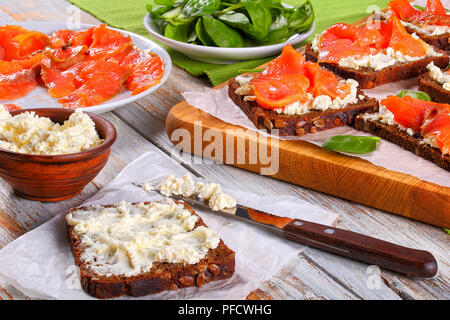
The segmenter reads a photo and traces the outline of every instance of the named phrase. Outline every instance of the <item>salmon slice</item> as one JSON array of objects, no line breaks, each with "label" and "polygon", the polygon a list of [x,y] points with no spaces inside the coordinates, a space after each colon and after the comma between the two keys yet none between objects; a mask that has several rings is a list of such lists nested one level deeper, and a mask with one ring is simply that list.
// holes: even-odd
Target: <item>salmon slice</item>
[{"label": "salmon slice", "polygon": [[120,60],[120,65],[129,68],[130,74],[126,82],[127,89],[132,91],[133,96],[144,91],[160,82],[161,79],[164,73],[163,62],[159,56],[149,54],[138,48],[134,48],[123,52],[128,52],[124,57],[116,56],[115,61]]},{"label": "salmon slice", "polygon": [[412,6],[408,0],[393,0],[388,3],[388,7],[393,14],[399,18],[405,21],[412,21],[419,20],[423,16],[423,12],[419,10],[417,10]]},{"label": "salmon slice", "polygon": [[399,18],[394,15],[391,19],[393,27],[391,39],[389,45],[392,48],[396,51],[398,51],[405,55],[413,57],[421,57],[427,55],[426,44],[422,40],[416,39],[409,34],[401,23]]},{"label": "salmon slice", "polygon": [[402,20],[418,24],[428,24],[445,25],[450,26],[450,17],[447,13],[441,1],[439,0],[427,0],[427,2],[424,11],[417,10],[410,4],[408,0],[394,0],[390,2],[389,1],[388,6],[394,15]]},{"label": "salmon slice", "polygon": [[35,31],[29,31],[19,26],[13,26],[7,25],[0,28],[0,48],[2,48],[2,60],[9,61],[22,59],[26,59],[36,52],[44,49],[50,42],[49,38],[43,33]]},{"label": "salmon slice", "polygon": [[275,59],[268,63],[267,67],[265,69],[260,75],[268,76],[272,74],[296,74],[304,72],[304,65],[305,59],[303,55],[297,51],[290,45],[287,45],[283,47],[281,55]]},{"label": "salmon slice", "polygon": [[108,57],[118,54],[132,45],[132,41],[130,37],[124,35],[118,31],[107,28],[105,25],[101,25],[93,28],[92,33],[92,42],[89,47],[89,59],[96,59]]},{"label": "salmon slice", "polygon": [[41,77],[45,85],[48,89],[50,96],[54,98],[61,98],[68,95],[76,90],[75,81],[75,73],[73,69],[63,70],[59,70],[53,67],[52,63],[50,58],[47,58],[42,61],[41,72]]},{"label": "salmon slice", "polygon": [[19,52],[19,57],[27,57],[36,52],[44,49],[50,44],[50,40],[46,34],[40,32],[34,31],[30,32],[16,36],[13,40],[18,44]]},{"label": "salmon slice", "polygon": [[402,98],[397,96],[389,96],[382,100],[381,104],[394,114],[394,118],[395,122],[407,128],[411,128],[415,131],[420,131],[423,123],[439,114],[450,112],[449,105],[432,102],[414,98],[407,96]]},{"label": "salmon slice", "polygon": [[22,108],[14,104],[5,104],[3,105],[5,109],[9,112],[11,112],[17,110],[21,110]]},{"label": "salmon slice", "polygon": [[250,80],[255,94],[258,105],[267,109],[272,109],[283,108],[290,104],[298,101],[301,102],[306,102],[308,97],[307,94],[307,90],[310,84],[308,78],[301,74],[275,74],[268,76],[263,76]]},{"label": "salmon slice", "polygon": [[0,47],[2,50],[2,60],[9,61],[20,58],[19,51],[19,47],[17,43],[13,41],[13,38],[9,32],[0,29]]},{"label": "salmon slice", "polygon": [[52,60],[53,66],[58,69],[67,69],[72,66],[85,60],[88,54],[88,47],[84,45],[79,45],[81,46],[63,47],[58,49],[56,48],[50,49],[46,52],[48,57]]},{"label": "salmon slice", "polygon": [[434,137],[439,148],[443,154],[450,154],[450,114],[449,116],[450,105],[447,105],[449,109],[445,112],[443,112],[428,121],[426,121],[422,127],[422,135],[426,137],[432,136]]},{"label": "salmon slice", "polygon": [[338,92],[338,82],[336,77],[334,74],[327,70],[322,69],[318,64],[309,61],[305,63],[305,76],[309,79],[310,83],[310,87],[308,88],[308,92],[312,93],[314,97],[322,95],[327,95],[334,99],[339,96],[340,96],[345,92]]},{"label": "salmon slice", "polygon": [[20,63],[3,61],[0,61],[0,99],[14,100],[20,98],[24,96],[34,89],[38,85],[36,80],[38,72],[37,67],[32,67],[28,69],[24,68]]},{"label": "salmon slice", "polygon": [[377,42],[381,42],[381,35],[378,30],[365,28],[360,30],[355,26],[344,23],[338,23],[327,29],[322,35],[320,41],[320,45],[319,62],[327,62],[336,63],[343,58],[351,56],[360,57],[374,53],[373,47],[375,47]]},{"label": "salmon slice", "polygon": [[121,66],[115,62],[111,61],[96,60],[92,61],[81,62],[82,66],[74,76],[75,86],[78,88],[70,94],[58,101],[63,104],[63,108],[74,108],[90,106],[100,104],[110,99],[120,92],[122,85],[127,78],[129,74],[128,68]]},{"label": "salmon slice", "polygon": [[55,32],[49,37],[51,42],[51,48],[58,49],[65,47],[90,46],[92,42],[92,36],[94,27],[84,30],[76,32],[72,30],[59,30]]},{"label": "salmon slice", "polygon": [[283,49],[281,55],[277,58],[270,62],[263,72],[260,73],[250,81],[250,85],[253,87],[257,102],[261,107],[269,109],[283,108],[288,105],[297,101],[304,102],[308,99],[307,90],[310,85],[310,81],[304,74],[305,70],[304,66],[305,60],[304,56],[288,44]]}]

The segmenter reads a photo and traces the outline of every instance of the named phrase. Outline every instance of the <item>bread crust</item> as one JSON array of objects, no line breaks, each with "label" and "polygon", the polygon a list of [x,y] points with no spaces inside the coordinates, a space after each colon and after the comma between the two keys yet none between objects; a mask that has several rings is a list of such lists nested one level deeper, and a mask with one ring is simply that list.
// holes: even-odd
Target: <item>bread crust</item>
[{"label": "bread crust", "polygon": [[[249,101],[244,99],[245,96],[234,93],[240,84],[234,79],[228,81],[228,94],[233,101],[247,116],[257,128],[266,130],[270,133],[277,128],[279,136],[301,136],[306,134],[333,128],[339,126],[353,124],[356,115],[366,112],[376,112],[378,109],[378,103],[377,99],[365,97],[364,100],[341,109],[330,109],[323,111],[312,111],[308,113],[300,115],[291,115],[279,114],[272,110],[262,108],[254,101]],[[358,95],[363,93],[358,92]]]},{"label": "bread crust", "polygon": [[424,92],[428,94],[434,102],[450,104],[450,91],[445,90],[442,85],[430,77],[430,71],[421,75],[419,79],[419,90]]},{"label": "bread crust", "polygon": [[[385,68],[379,71],[367,69],[360,69],[344,68],[335,63],[319,62],[320,65],[328,69],[338,75],[346,79],[351,78],[358,81],[361,89],[369,89],[384,84],[416,77],[427,71],[427,66],[430,62],[434,62],[435,65],[442,68],[447,66],[449,62],[449,58],[443,51],[439,51],[445,55],[437,57],[430,57],[420,60],[411,62],[399,63],[390,67]],[[311,44],[307,44],[305,50],[305,55],[306,59],[314,62],[318,62],[318,53],[313,50]]]},{"label": "bread crust", "polygon": [[[67,224],[67,229],[71,248],[75,259],[75,263],[79,268],[81,285],[84,291],[96,298],[105,299],[128,295],[137,297],[146,295],[159,293],[166,290],[175,290],[182,288],[195,286],[200,287],[204,284],[213,281],[221,280],[229,278],[234,274],[235,268],[235,255],[234,251],[227,247],[221,239],[217,249],[210,249],[205,258],[201,259],[199,263],[195,264],[167,263],[155,262],[149,272],[129,277],[125,276],[113,276],[109,277],[97,274],[81,261],[81,255],[84,250],[78,235],[71,226]],[[207,227],[203,221],[188,204],[179,202],[184,205],[185,208],[198,217],[195,227],[203,226]],[[69,212],[81,209],[87,209],[90,207],[73,208]],[[114,205],[104,205],[104,207],[111,207]],[[145,202],[146,205],[151,202]]]},{"label": "bread crust", "polygon": [[443,155],[440,149],[431,146],[425,143],[421,143],[421,139],[418,135],[412,136],[405,132],[395,125],[388,125],[376,120],[364,119],[362,114],[356,117],[355,124],[355,129],[373,134],[396,144],[404,149],[414,153],[416,155],[433,162],[440,167],[446,170],[450,171],[450,155]]}]

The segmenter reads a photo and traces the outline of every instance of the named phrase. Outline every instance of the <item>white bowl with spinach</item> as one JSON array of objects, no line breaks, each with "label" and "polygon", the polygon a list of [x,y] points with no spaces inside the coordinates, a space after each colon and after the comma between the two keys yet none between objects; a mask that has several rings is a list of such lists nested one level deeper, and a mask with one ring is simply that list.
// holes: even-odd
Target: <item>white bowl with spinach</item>
[{"label": "white bowl with spinach", "polygon": [[151,35],[166,45],[196,60],[217,63],[232,63],[238,61],[260,58],[278,54],[284,46],[289,43],[294,46],[306,40],[313,32],[315,28],[313,8],[309,0],[296,7],[287,6],[278,0],[183,0],[174,2],[174,0],[152,0],[153,2],[147,6],[149,12],[144,19],[144,25]]}]

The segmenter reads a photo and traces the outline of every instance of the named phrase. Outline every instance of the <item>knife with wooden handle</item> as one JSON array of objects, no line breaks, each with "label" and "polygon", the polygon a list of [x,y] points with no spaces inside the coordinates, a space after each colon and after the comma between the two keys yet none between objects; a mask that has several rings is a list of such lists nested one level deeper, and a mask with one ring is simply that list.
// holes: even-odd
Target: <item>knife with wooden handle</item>
[{"label": "knife with wooden handle", "polygon": [[[416,277],[431,278],[437,274],[438,268],[436,260],[430,252],[401,246],[385,241],[353,232],[303,220],[278,216],[237,204],[234,208],[213,211],[223,214],[236,216],[270,229],[280,234],[285,238],[292,241],[356,260],[371,264],[377,265],[383,268]],[[172,195],[173,200],[184,201],[191,205],[210,209],[206,202],[194,197],[186,197],[178,195]]]}]

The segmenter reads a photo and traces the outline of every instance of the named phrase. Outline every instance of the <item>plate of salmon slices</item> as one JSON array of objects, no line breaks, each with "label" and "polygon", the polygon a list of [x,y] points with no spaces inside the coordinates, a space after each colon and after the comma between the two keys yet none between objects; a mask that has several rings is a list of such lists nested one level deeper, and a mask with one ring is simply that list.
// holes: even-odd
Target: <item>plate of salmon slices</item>
[{"label": "plate of salmon slices", "polygon": [[81,108],[88,112],[101,113],[106,112],[133,102],[146,96],[158,89],[168,79],[172,66],[170,56],[161,46],[148,39],[133,33],[101,25],[80,24],[76,30],[67,27],[66,22],[37,22],[29,21],[11,25],[0,26],[0,104],[26,109],[55,107],[75,109]]}]

